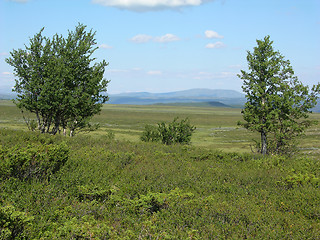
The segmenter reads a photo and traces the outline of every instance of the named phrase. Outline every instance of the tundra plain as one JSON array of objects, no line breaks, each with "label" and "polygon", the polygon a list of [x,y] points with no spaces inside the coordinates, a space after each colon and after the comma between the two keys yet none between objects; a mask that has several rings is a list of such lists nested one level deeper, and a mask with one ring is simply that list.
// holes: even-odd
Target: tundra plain
[{"label": "tundra plain", "polygon": [[[237,127],[237,121],[241,120],[241,109],[200,107],[143,105],[104,105],[101,113],[92,119],[92,123],[101,125],[98,130],[90,132],[80,132],[73,137],[55,136],[28,131],[20,112],[11,101],[0,101],[0,233],[1,239],[318,239],[320,235],[320,163],[319,159],[320,137],[320,128],[318,124],[308,130],[299,145],[300,151],[292,156],[271,156],[265,157],[252,153],[252,139],[259,139],[258,135]],[[139,140],[145,125],[172,121],[175,117],[188,118],[197,129],[194,133],[190,145],[176,145],[166,146],[159,143],[146,143]],[[312,114],[311,119],[320,120],[320,114]]]}]

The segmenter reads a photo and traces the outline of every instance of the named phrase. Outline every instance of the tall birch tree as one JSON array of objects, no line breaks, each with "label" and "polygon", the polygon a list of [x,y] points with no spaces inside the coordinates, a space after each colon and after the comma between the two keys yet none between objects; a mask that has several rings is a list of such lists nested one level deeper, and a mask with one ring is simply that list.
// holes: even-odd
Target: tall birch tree
[{"label": "tall birch tree", "polygon": [[74,31],[69,31],[66,38],[57,34],[50,38],[43,36],[43,29],[32,38],[31,37],[29,45],[25,45],[25,49],[12,50],[11,57],[7,58],[6,62],[14,68],[15,79],[16,83],[13,89],[17,94],[15,102],[18,107],[23,111],[28,111],[35,114],[40,132],[55,134],[63,130],[64,134],[68,128],[72,136],[75,130],[85,127],[93,115],[99,113],[103,104],[109,99],[106,93],[109,81],[104,78],[105,67],[109,64],[104,61],[97,62],[93,55],[98,48],[96,46],[95,33],[91,30],[86,32],[86,26],[79,24]]},{"label": "tall birch tree", "polygon": [[301,83],[295,75],[289,60],[285,60],[283,56],[279,52],[274,50],[269,35],[262,40],[257,40],[257,45],[252,52],[247,51],[248,72],[242,70],[238,77],[243,80],[243,84],[242,88],[246,95],[247,101],[242,112],[244,121],[238,124],[250,130],[260,132],[260,146],[259,150],[261,154],[276,153],[289,153],[294,147],[293,141],[299,136],[303,134],[305,129],[310,126],[313,122],[308,118],[312,108],[316,105],[320,88],[320,84],[314,85],[311,89]]}]

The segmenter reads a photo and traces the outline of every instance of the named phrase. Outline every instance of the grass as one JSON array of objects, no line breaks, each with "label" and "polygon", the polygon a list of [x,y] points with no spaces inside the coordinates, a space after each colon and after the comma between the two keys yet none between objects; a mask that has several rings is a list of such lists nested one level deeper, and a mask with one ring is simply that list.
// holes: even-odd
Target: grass
[{"label": "grass", "polygon": [[[259,136],[237,126],[236,122],[241,119],[240,109],[179,106],[154,106],[104,105],[101,114],[94,117],[92,121],[100,124],[101,128],[94,132],[77,134],[74,138],[58,136],[43,135],[36,132],[27,131],[19,110],[9,101],[0,101],[0,239],[7,239],[320,239],[320,215],[319,206],[320,198],[319,125],[308,130],[300,145],[304,149],[300,154],[291,157],[271,156],[265,158],[251,153],[251,139]],[[139,138],[146,124],[155,124],[162,121],[170,122],[177,116],[182,119],[188,117],[197,130],[192,137],[191,145],[179,145],[165,146],[161,144],[140,142]],[[64,160],[53,166],[56,158],[52,156],[59,156]],[[16,175],[14,169],[23,169],[25,173]],[[311,118],[316,120],[320,118],[320,114],[312,114]]]},{"label": "grass", "polygon": [[[92,120],[93,123],[99,123],[100,129],[92,133],[79,133],[93,135],[97,137],[106,135],[110,132],[114,132],[116,140],[128,140],[134,142],[139,142],[141,134],[146,124],[156,124],[161,121],[170,122],[177,116],[183,119],[188,117],[191,123],[197,127],[195,132],[192,137],[191,144],[198,147],[204,147],[208,149],[221,150],[228,152],[250,152],[253,144],[253,139],[258,140],[259,138],[258,134],[250,132],[237,126],[237,121],[242,120],[241,109],[233,108],[201,107],[179,106],[143,105],[117,105],[105,104],[100,114],[95,116]],[[0,127],[12,129],[26,129],[22,116],[20,112],[11,101],[2,100],[0,103]],[[315,156],[320,153],[320,137],[319,124],[307,130],[305,138],[304,136],[299,147],[303,149],[304,153]],[[311,114],[311,119],[320,120],[320,113]],[[26,117],[32,118],[32,114]]]}]

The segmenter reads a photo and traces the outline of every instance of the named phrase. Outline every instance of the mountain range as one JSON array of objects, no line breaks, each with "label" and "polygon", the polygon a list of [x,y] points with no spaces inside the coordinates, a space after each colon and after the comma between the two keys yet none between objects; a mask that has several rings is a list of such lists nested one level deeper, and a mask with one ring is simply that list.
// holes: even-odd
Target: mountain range
[{"label": "mountain range", "polygon": [[[160,93],[138,92],[132,92],[116,94],[109,94],[109,99],[108,104],[119,104],[142,105],[162,104],[180,106],[186,106],[221,107],[231,107],[242,108],[246,101],[245,94],[233,90],[217,89],[197,88],[188,90]],[[3,94],[0,90],[0,99],[14,99],[17,95],[14,93],[10,93],[4,92]],[[311,111],[320,113],[320,101],[318,101],[318,105]]]},{"label": "mountain range", "polygon": [[140,105],[155,104],[161,104],[194,103],[202,103],[206,102],[213,106],[226,106],[238,107],[242,106],[245,102],[245,95],[239,92],[233,90],[215,89],[194,89],[179,91],[162,93],[137,92],[114,94],[110,94],[108,103],[113,104],[136,104]]}]

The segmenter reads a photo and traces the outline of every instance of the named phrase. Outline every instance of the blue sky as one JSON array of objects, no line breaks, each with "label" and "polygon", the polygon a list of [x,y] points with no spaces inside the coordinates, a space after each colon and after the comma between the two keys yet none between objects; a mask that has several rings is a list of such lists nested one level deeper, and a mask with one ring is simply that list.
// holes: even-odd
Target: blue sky
[{"label": "blue sky", "polygon": [[256,39],[262,39],[268,34],[274,42],[274,48],[291,61],[295,73],[304,84],[312,85],[320,82],[320,0],[314,0],[125,0],[0,0],[0,92],[9,91],[14,84],[13,70],[4,60],[13,49],[24,48],[24,44],[28,44],[30,38],[45,26],[44,35],[51,36],[56,33],[66,35],[68,30],[73,30],[78,23],[83,23],[97,32],[96,37],[99,48],[96,53],[97,61],[104,59],[109,63],[104,76],[111,81],[108,88],[108,93],[135,92],[141,91],[156,92],[167,92],[195,88],[228,89],[241,91],[242,82],[237,76],[241,69],[246,70],[247,66],[246,58],[247,50],[251,51],[256,44]]}]

